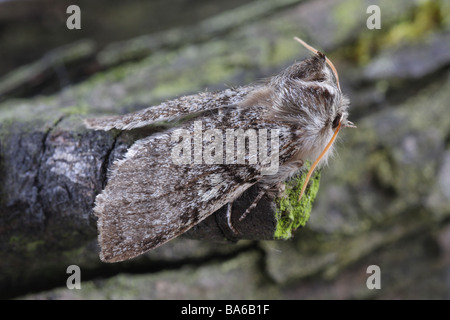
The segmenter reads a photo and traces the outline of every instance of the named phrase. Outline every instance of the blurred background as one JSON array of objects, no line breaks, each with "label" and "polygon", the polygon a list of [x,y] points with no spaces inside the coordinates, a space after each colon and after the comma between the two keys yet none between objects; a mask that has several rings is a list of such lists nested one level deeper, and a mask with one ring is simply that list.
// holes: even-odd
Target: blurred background
[{"label": "blurred background", "polygon": [[[191,0],[115,1],[10,0],[0,2],[0,127],[4,132],[8,122],[39,117],[42,105],[76,114],[118,114],[142,108],[182,95],[247,84],[272,75],[310,54],[292,39],[296,35],[327,55],[338,69],[342,90],[351,100],[350,118],[359,128],[341,132],[336,155],[322,171],[321,185],[309,222],[288,241],[241,241],[236,244],[221,244],[182,239],[177,239],[149,253],[133,264],[122,263],[106,266],[98,260],[95,224],[91,220],[86,232],[68,229],[60,247],[51,247],[40,239],[8,234],[8,223],[18,217],[0,218],[0,296],[8,298],[51,299],[388,299],[450,299],[450,96],[450,1],[433,0],[370,1],[356,0],[261,0],[195,1]],[[66,268],[74,263],[82,269],[82,290],[68,290]],[[81,9],[81,29],[68,30],[66,9],[73,3]],[[366,282],[369,276],[366,268],[377,264],[381,273],[381,289],[368,289]],[[375,11],[366,11],[371,4],[379,7],[380,29],[368,28],[377,19]]]}]

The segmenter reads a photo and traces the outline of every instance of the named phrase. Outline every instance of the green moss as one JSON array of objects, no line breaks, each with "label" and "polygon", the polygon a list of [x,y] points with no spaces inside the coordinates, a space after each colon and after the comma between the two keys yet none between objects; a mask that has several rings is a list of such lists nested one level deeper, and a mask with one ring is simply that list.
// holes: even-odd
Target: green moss
[{"label": "green moss", "polygon": [[194,91],[198,86],[187,78],[179,76],[180,77],[171,81],[165,82],[158,82],[155,88],[153,88],[151,92],[153,97],[156,99],[159,99],[167,97],[175,96],[181,92],[187,92]]},{"label": "green moss", "polygon": [[[368,63],[378,52],[384,48],[395,47],[403,43],[410,43],[422,40],[435,31],[440,29],[444,29],[448,23],[446,20],[450,13],[450,6],[446,5],[445,1],[437,1],[425,0],[413,5],[407,10],[399,11],[396,5],[386,2],[380,3],[382,24],[381,30],[373,30],[365,29],[358,33],[358,37],[355,42],[348,46],[341,46],[337,51],[342,55],[362,66]],[[339,32],[345,35],[353,28],[356,20],[347,18],[353,16],[354,9],[352,0],[338,5],[334,13],[340,24]],[[382,14],[387,11],[391,11],[388,18]],[[361,6],[360,12],[365,12],[366,8]],[[392,12],[396,12],[394,16]]]},{"label": "green moss", "polygon": [[290,37],[286,37],[278,40],[276,44],[272,46],[271,43],[267,44],[270,48],[268,51],[265,61],[261,61],[263,65],[272,67],[281,65],[287,61],[295,60],[299,55],[306,54],[310,53],[299,44]]},{"label": "green moss", "polygon": [[441,9],[441,5],[440,1],[425,1],[415,9],[412,15],[412,19],[407,20],[396,24],[394,27],[389,30],[384,39],[387,44],[395,44],[406,40],[413,41],[426,35],[431,31],[440,28],[443,19]]},{"label": "green moss", "polygon": [[61,254],[68,259],[68,260],[78,258],[81,256],[84,251],[85,248],[81,246],[81,247],[71,250],[66,251]]},{"label": "green moss", "polygon": [[89,106],[84,102],[82,102],[78,105],[74,105],[66,107],[59,109],[66,115],[84,115],[89,113]]},{"label": "green moss", "polygon": [[17,245],[21,243],[22,241],[21,237],[17,236],[11,236],[9,240],[9,245]]},{"label": "green moss", "polygon": [[[172,61],[165,62],[170,68],[162,73],[155,75],[155,85],[151,90],[151,94],[153,98],[162,99],[175,96],[181,93],[197,91],[212,84],[222,83],[226,82],[236,73],[236,69],[235,65],[237,57],[236,55],[231,57],[226,55],[226,49],[223,43],[219,42],[214,45],[210,45],[207,54],[195,49],[188,47],[181,52],[179,57],[174,56]],[[177,66],[184,58],[191,67],[183,66],[184,67]],[[204,56],[203,62],[199,64],[199,56]]]},{"label": "green moss", "polygon": [[302,175],[287,182],[285,186],[285,196],[276,199],[277,208],[276,213],[277,224],[274,236],[275,239],[288,239],[292,237],[292,233],[298,228],[305,225],[309,219],[312,206],[318,191],[320,182],[320,171],[315,171],[312,176],[308,186],[302,198],[298,202],[298,197],[301,189],[305,181],[306,173],[303,173]]},{"label": "green moss", "polygon": [[30,253],[35,251],[38,247],[44,244],[46,242],[43,240],[35,240],[37,241],[30,242],[26,244],[26,251]]},{"label": "green moss", "polygon": [[26,236],[22,235],[16,235],[10,237],[8,243],[10,246],[14,248],[16,252],[22,252],[28,254],[34,253],[38,247],[44,245],[45,241],[41,239],[33,240],[27,238]]},{"label": "green moss", "polygon": [[345,39],[355,28],[359,28],[359,19],[355,19],[354,17],[358,17],[365,14],[367,6],[364,1],[354,0],[350,0],[346,1],[342,1],[338,2],[336,6],[332,10],[333,19],[337,25],[337,27],[329,32],[333,32],[334,38],[338,40],[339,43],[341,39]]}]

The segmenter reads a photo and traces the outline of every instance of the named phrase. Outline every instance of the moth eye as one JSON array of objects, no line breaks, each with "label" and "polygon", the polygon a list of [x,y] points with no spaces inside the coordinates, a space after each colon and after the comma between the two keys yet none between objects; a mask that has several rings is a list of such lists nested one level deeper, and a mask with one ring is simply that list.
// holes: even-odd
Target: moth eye
[{"label": "moth eye", "polygon": [[332,129],[336,129],[338,126],[342,116],[341,113],[338,113],[334,119],[332,123]]}]

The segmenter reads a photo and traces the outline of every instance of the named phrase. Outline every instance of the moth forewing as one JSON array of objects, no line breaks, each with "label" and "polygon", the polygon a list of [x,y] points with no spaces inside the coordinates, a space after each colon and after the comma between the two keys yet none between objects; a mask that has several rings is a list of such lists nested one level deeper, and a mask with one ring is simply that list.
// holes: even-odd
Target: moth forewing
[{"label": "moth forewing", "polygon": [[181,120],[185,118],[192,118],[205,112],[213,110],[223,107],[233,106],[241,102],[248,94],[254,90],[254,86],[250,85],[245,87],[231,88],[223,91],[215,92],[204,92],[194,95],[184,96],[174,100],[166,101],[161,104],[123,115],[108,116],[86,119],[85,123],[88,128],[99,130],[109,130],[113,129],[126,130],[130,130],[163,122]]},{"label": "moth forewing", "polygon": [[[134,257],[158,246],[183,233],[223,206],[239,197],[244,191],[264,177],[265,164],[258,163],[238,164],[220,164],[194,163],[193,158],[190,164],[172,163],[171,151],[176,147],[177,139],[173,140],[171,136],[177,131],[194,132],[199,121],[190,121],[178,127],[137,141],[128,151],[124,159],[115,162],[112,167],[109,181],[101,194],[97,196],[94,212],[99,217],[99,240],[102,252],[101,256],[104,261],[111,262],[120,261]],[[236,109],[226,109],[221,115],[213,114],[201,118],[202,122],[221,130],[233,126],[240,128],[249,127],[247,115],[262,111],[259,106]],[[295,149],[291,147],[281,147],[281,158],[287,159],[295,153]],[[290,140],[286,137],[281,139],[281,143],[286,144]],[[259,126],[266,127],[263,121]]]}]

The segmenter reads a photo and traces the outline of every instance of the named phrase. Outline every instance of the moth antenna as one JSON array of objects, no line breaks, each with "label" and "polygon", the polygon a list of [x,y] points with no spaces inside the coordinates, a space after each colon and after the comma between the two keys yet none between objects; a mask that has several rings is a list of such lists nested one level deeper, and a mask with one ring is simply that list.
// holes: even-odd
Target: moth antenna
[{"label": "moth antenna", "polygon": [[[327,64],[331,69],[332,70],[337,82],[338,89],[340,90],[339,77],[336,69],[331,61],[325,55],[326,62]],[[298,37],[294,37],[294,41],[295,40],[301,44],[307,49],[315,54],[317,54],[320,52],[299,38]]]},{"label": "moth antenna", "polygon": [[339,131],[340,130],[342,121],[339,121],[338,127],[336,129],[332,137],[322,152],[312,165],[309,170],[307,174],[306,179],[302,187],[298,200],[299,202],[302,197],[306,189],[308,183],[315,168],[318,164],[321,159],[329,149],[333,143],[336,138]]}]

